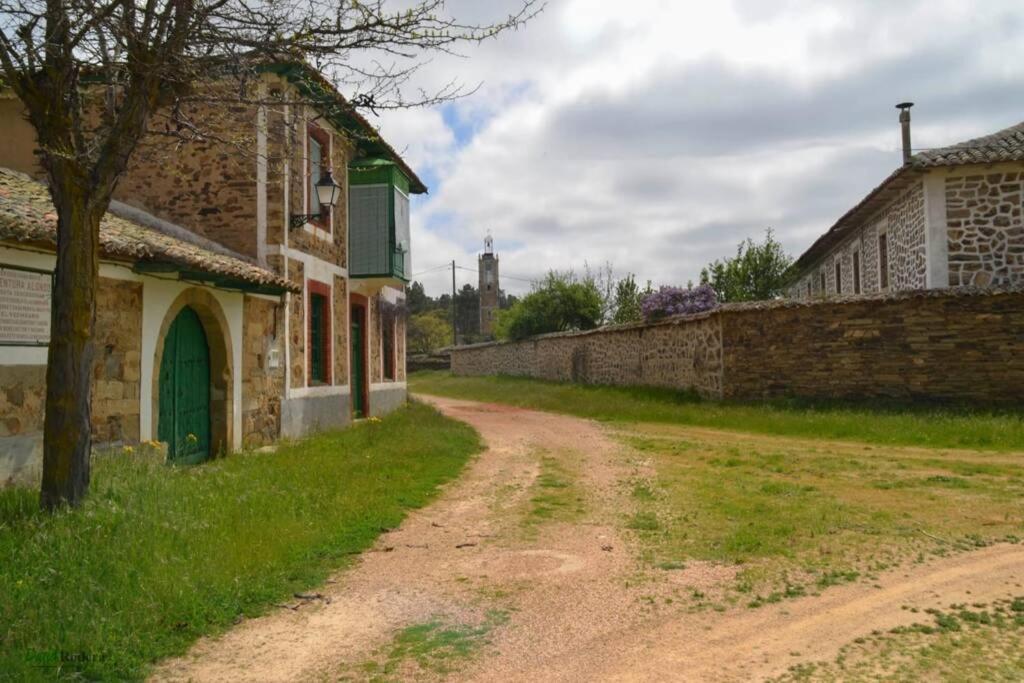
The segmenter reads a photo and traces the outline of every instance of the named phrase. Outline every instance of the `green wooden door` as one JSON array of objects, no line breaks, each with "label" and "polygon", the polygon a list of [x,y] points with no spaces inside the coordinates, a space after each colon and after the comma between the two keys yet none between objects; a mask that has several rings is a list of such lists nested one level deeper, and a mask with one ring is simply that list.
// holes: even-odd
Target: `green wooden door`
[{"label": "green wooden door", "polygon": [[168,443],[168,459],[176,463],[195,463],[208,459],[210,452],[210,373],[209,350],[205,333],[194,309],[185,307],[172,322],[165,339],[160,369],[158,439]]},{"label": "green wooden door", "polygon": [[351,313],[351,381],[350,385],[353,416],[357,418],[364,417],[366,409],[364,396],[365,392],[365,362],[364,358],[365,352],[364,327],[364,309],[360,307],[353,307]]}]

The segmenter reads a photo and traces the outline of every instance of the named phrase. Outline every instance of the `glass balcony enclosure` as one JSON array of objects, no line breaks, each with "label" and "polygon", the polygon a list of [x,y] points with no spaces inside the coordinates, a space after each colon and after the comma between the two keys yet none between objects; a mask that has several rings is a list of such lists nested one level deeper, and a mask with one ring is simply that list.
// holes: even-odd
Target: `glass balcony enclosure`
[{"label": "glass balcony enclosure", "polygon": [[409,180],[392,160],[372,158],[353,162],[349,168],[349,275],[354,278],[380,278],[400,280],[402,284],[407,283],[412,270],[411,263],[409,213]]}]

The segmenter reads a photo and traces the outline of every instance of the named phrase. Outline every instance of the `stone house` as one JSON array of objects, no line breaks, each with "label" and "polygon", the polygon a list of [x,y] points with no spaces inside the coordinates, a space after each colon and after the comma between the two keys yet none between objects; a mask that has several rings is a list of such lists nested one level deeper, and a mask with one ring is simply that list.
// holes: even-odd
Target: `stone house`
[{"label": "stone house", "polygon": [[[410,271],[409,197],[427,189],[395,150],[310,66],[292,61],[260,68],[253,104],[193,104],[191,114],[209,125],[209,135],[174,146],[155,134],[143,140],[101,226],[101,259],[92,408],[94,440],[98,445],[166,441],[173,460],[194,460],[350,423],[353,418],[386,413],[406,401],[404,291]],[[40,460],[51,275],[55,260],[55,214],[35,154],[34,130],[23,120],[19,101],[0,95],[0,271],[0,483],[34,477]],[[320,206],[316,184],[330,172],[339,190],[335,205]]]},{"label": "stone house", "polygon": [[967,142],[911,154],[908,103],[900,117],[904,128],[904,164],[837,221],[794,264],[788,298],[805,299],[829,296],[973,285],[982,287],[1024,284],[1024,123]]}]

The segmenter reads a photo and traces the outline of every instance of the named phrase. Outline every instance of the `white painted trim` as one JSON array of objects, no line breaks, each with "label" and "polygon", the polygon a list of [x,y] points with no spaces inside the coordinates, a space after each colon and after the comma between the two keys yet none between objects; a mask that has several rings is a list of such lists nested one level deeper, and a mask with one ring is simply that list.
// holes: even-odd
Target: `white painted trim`
[{"label": "white painted trim", "polygon": [[0,366],[40,365],[46,366],[48,358],[48,346],[0,346]]},{"label": "white painted trim", "polygon": [[945,191],[946,176],[930,173],[925,176],[923,183],[923,192],[925,223],[926,287],[929,289],[949,287],[948,227]]},{"label": "white painted trim", "polygon": [[393,389],[407,389],[407,382],[403,381],[387,381],[389,382],[371,383],[370,386],[370,390]]},{"label": "white painted trim", "polygon": [[282,248],[280,245],[269,245],[268,253],[275,255],[282,255],[289,259],[301,262],[304,267],[304,271],[307,276],[312,272],[318,274],[313,279],[325,278],[329,276],[348,278],[347,269],[315,256],[299,250],[290,248],[286,246]]},{"label": "white painted trim", "polygon": [[[155,438],[156,423],[153,413],[153,391],[156,360],[155,355],[162,324],[171,305],[182,292],[195,286],[186,282],[164,281],[145,277],[143,281],[140,392],[140,440],[147,441]],[[233,450],[241,449],[242,442],[242,371],[244,308],[244,294],[213,289],[207,289],[221,306],[228,328],[224,333],[229,338],[232,354],[232,438],[229,447]]]},{"label": "white painted trim", "polygon": [[[333,243],[333,238],[331,233],[316,225],[306,221],[303,225],[304,231],[316,238],[329,243]],[[333,215],[331,220],[333,223]],[[331,210],[333,213],[333,208]]]},{"label": "white painted trim", "polygon": [[350,385],[316,385],[292,390],[291,398],[321,397],[326,396],[335,396],[350,395]]},{"label": "white painted trim", "polygon": [[281,303],[282,301],[281,296],[277,296],[258,293],[252,292],[245,292],[245,296],[256,299],[260,299],[276,303]]},{"label": "white painted trim", "polygon": [[[283,223],[282,227],[283,245],[272,245],[268,252],[282,255],[284,275],[285,279],[290,281],[289,248],[289,239],[291,204],[291,159],[293,152],[289,141],[293,139],[290,134],[292,119],[291,105],[285,105],[284,109],[285,141],[285,146],[282,193],[283,197]],[[284,399],[288,399],[292,393],[291,378],[290,318],[291,312],[291,292],[285,292],[284,328],[284,361],[285,365],[284,390]]]}]

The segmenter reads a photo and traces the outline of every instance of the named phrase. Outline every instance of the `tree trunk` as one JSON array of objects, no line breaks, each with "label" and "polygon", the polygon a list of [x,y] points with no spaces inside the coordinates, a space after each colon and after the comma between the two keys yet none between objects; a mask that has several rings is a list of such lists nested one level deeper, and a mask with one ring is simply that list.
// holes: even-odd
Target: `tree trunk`
[{"label": "tree trunk", "polygon": [[91,446],[91,396],[94,349],[94,334],[99,255],[99,222],[103,212],[97,212],[89,200],[88,190],[80,185],[77,178],[54,179],[51,173],[51,193],[57,209],[57,255],[51,319],[51,337],[48,351],[47,382],[44,425],[43,472],[40,505],[49,510],[66,505],[77,506],[85,495],[89,482]]}]

